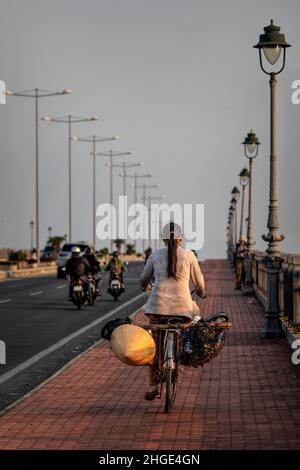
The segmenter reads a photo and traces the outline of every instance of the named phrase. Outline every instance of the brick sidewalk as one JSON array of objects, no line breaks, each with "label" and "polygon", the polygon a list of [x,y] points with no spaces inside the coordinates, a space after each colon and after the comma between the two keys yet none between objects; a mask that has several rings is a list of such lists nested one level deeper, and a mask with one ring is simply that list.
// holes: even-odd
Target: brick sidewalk
[{"label": "brick sidewalk", "polygon": [[241,292],[233,290],[233,276],[225,261],[206,261],[203,266],[206,275],[208,297],[202,304],[202,314],[225,310],[233,320],[234,327],[223,350],[218,357],[201,369],[184,369],[175,406],[169,415],[163,414],[163,404],[158,400],[147,402],[143,399],[147,376],[145,368],[125,366],[116,360],[105,343],[87,352],[43,387],[0,418],[0,449],[179,449],[300,449],[300,368],[292,365],[289,350],[285,340],[260,340],[258,334],[262,321],[262,307],[252,298],[243,297]]}]

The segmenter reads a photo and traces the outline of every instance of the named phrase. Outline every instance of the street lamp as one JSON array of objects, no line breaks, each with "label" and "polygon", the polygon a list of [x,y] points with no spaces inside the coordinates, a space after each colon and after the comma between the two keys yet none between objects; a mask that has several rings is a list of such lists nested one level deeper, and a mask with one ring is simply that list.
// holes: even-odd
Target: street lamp
[{"label": "street lamp", "polygon": [[127,175],[127,177],[132,178],[134,178],[134,184],[129,186],[133,188],[134,188],[134,203],[137,204],[137,193],[138,179],[151,177],[153,176],[151,173],[147,174],[142,174],[134,173],[134,175]]},{"label": "street lamp", "polygon": [[[126,180],[129,175],[126,173],[126,169],[129,168],[140,167],[142,164],[142,162],[135,163],[131,164],[129,163],[123,162],[120,164],[113,164],[112,167],[115,168],[122,168],[122,174],[119,174],[120,177],[123,177],[123,195],[125,198],[126,194]],[[126,219],[126,207],[124,204],[124,222]],[[127,240],[124,241],[127,242]]]},{"label": "street lamp", "polygon": [[[268,217],[267,226],[269,231],[267,235],[262,236],[263,240],[267,242],[268,246],[266,250],[265,264],[267,273],[267,301],[266,305],[264,326],[261,332],[261,338],[276,338],[282,336],[282,331],[279,316],[278,288],[279,276],[283,260],[280,255],[280,251],[279,242],[284,239],[284,235],[279,235],[277,177],[276,133],[276,87],[277,83],[276,76],[284,69],[286,56],[286,48],[291,46],[285,40],[284,34],[280,33],[280,27],[275,25],[271,19],[270,25],[264,27],[264,33],[260,35],[259,41],[254,47],[259,49],[259,58],[262,71],[270,77],[269,83],[270,87],[270,174],[269,211]],[[272,66],[276,64],[281,54],[283,49],[282,65],[278,67],[277,71],[267,71],[264,66],[262,58],[262,50],[268,63]]]},{"label": "street lamp", "polygon": [[230,204],[228,216],[229,232],[229,259],[233,264],[234,259],[235,243],[235,216],[234,218],[235,210],[235,206],[234,202]]},{"label": "street lamp", "polygon": [[30,234],[31,244],[30,242],[31,248],[31,252],[33,249],[33,239],[34,225],[34,221],[31,221],[30,224]]},{"label": "street lamp", "polygon": [[[120,177],[123,177],[123,196],[126,196],[126,178],[130,177],[132,175],[128,175],[126,172],[126,169],[129,168],[139,167],[142,166],[142,162],[135,163],[131,164],[130,163],[122,162],[121,164],[117,164],[113,165],[113,167],[120,168],[122,168],[122,174],[119,174]],[[134,176],[133,174],[132,176]]]},{"label": "street lamp", "polygon": [[[139,185],[135,186],[138,188],[142,188],[143,190],[143,196],[140,198],[143,200],[143,204],[146,205],[146,192],[148,189],[152,189],[157,188],[160,186],[156,184],[154,185],[146,185],[144,182],[143,185]],[[142,243],[142,247],[143,253],[145,250],[145,240],[143,237]],[[144,227],[145,225],[145,219],[144,222]]]},{"label": "street lamp", "polygon": [[[151,221],[152,203],[154,201],[158,201],[163,199],[163,197],[161,196],[156,196],[154,197],[150,195],[148,196],[149,220]],[[159,239],[155,238],[154,241],[154,249],[157,250],[158,248],[158,243]],[[158,211],[156,210],[155,210],[156,213]],[[155,208],[157,209],[157,207]],[[151,224],[150,225],[151,227]]]},{"label": "street lamp", "polygon": [[245,286],[252,286],[252,265],[251,258],[253,254],[254,241],[253,234],[252,211],[252,194],[253,164],[253,160],[257,157],[260,143],[258,138],[254,132],[251,129],[245,138],[242,144],[244,148],[244,153],[246,157],[249,161],[249,169],[248,202],[248,209],[247,232],[247,253],[245,261]]},{"label": "street lamp", "polygon": [[240,238],[242,237],[243,233],[243,228],[244,208],[244,198],[245,188],[248,184],[249,180],[249,173],[246,167],[239,173],[241,188],[242,186],[242,192],[241,211],[240,230]]},{"label": "street lamp", "polygon": [[233,230],[233,249],[235,249],[237,241],[237,221],[236,210],[237,202],[235,198],[232,198],[230,201],[231,206],[230,207],[230,214],[232,218]]},{"label": "street lamp", "polygon": [[18,97],[33,98],[35,101],[35,181],[36,211],[36,239],[37,261],[38,266],[40,262],[39,223],[39,109],[38,107],[40,98],[50,97],[57,96],[66,95],[72,93],[72,90],[68,89],[65,89],[61,91],[51,91],[35,88],[36,89],[25,91],[20,91],[16,92],[11,90],[6,90],[6,95],[12,97]]},{"label": "street lamp", "polygon": [[[133,155],[133,151],[131,150],[130,150],[126,152],[116,152],[112,150],[111,150],[107,152],[96,152],[95,155],[99,156],[108,157],[110,162],[106,165],[110,168],[110,202],[111,208],[113,205],[113,158],[121,156],[126,156]],[[113,245],[113,241],[111,238],[110,242],[110,246],[112,252]]]},{"label": "street lamp", "polygon": [[234,219],[234,205],[230,202],[229,210],[228,215],[228,223],[230,226],[230,258],[232,262],[233,260],[233,253],[235,246],[235,240],[234,242],[235,237],[234,230],[235,226]]},{"label": "street lamp", "polygon": [[100,117],[96,116],[88,117],[88,118],[69,115],[68,116],[59,118],[54,118],[47,116],[40,118],[47,123],[52,122],[59,123],[63,123],[68,125],[68,175],[69,185],[68,183],[69,189],[69,241],[72,242],[72,183],[71,160],[71,151],[72,135],[72,131],[71,133],[73,123],[80,123],[85,122],[98,121]]},{"label": "street lamp", "polygon": [[237,202],[239,199],[240,193],[239,189],[235,186],[232,190],[231,193],[232,198],[230,202],[234,207],[234,242],[236,246],[237,241]]},{"label": "street lamp", "polygon": [[50,225],[48,228],[48,238],[50,239],[51,238],[52,228]]},{"label": "street lamp", "polygon": [[86,137],[80,138],[72,135],[72,141],[77,142],[85,142],[92,143],[92,147],[93,167],[93,245],[96,250],[96,144],[99,142],[104,142],[117,140],[120,138],[117,136],[107,137],[101,137],[94,135]]},{"label": "street lamp", "polygon": [[233,262],[233,237],[232,220],[232,216],[229,210],[228,214],[227,227],[227,255],[229,262]]}]

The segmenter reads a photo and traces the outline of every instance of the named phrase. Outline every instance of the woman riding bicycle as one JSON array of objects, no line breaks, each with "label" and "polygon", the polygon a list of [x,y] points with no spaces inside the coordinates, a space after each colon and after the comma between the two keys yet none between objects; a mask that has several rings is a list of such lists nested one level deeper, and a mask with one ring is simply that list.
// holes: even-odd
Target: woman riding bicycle
[{"label": "woman riding bicycle", "polygon": [[[203,276],[197,260],[194,254],[191,250],[186,250],[181,247],[183,236],[180,226],[172,221],[163,227],[161,236],[166,246],[152,253],[148,259],[141,276],[141,284],[143,289],[146,289],[151,280],[155,279],[152,291],[145,307],[145,312],[151,324],[160,323],[162,316],[167,317],[178,317],[185,320],[185,322],[190,322],[194,316],[199,315],[199,309],[196,303],[192,299],[189,287],[190,280],[195,286],[197,291],[203,296],[205,286]],[[158,385],[160,381],[158,374],[158,363],[154,359],[154,363],[149,366],[149,388],[145,396],[145,400],[152,400],[159,395]]]}]

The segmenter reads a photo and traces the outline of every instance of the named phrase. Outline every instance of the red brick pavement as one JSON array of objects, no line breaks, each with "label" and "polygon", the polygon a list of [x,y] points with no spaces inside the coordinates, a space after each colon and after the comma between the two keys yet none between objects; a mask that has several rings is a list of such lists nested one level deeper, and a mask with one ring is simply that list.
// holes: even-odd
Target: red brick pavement
[{"label": "red brick pavement", "polygon": [[184,369],[175,406],[169,415],[163,414],[163,404],[158,400],[147,402],[143,399],[146,380],[146,368],[124,366],[112,355],[106,342],[84,354],[40,389],[0,418],[0,449],[7,449],[170,449],[300,449],[300,369],[292,365],[289,350],[285,340],[260,340],[258,334],[262,321],[263,309],[253,298],[243,297],[241,292],[233,290],[233,276],[225,261],[206,261],[203,266],[206,274],[208,298],[202,302],[202,314],[223,310],[229,314],[234,324],[226,345],[218,357],[201,369]]}]

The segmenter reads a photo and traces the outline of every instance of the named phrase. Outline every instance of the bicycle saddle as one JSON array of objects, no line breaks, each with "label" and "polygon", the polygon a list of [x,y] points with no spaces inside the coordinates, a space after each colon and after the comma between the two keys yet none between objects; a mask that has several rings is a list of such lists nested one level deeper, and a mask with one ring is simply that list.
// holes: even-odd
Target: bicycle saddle
[{"label": "bicycle saddle", "polygon": [[209,322],[212,321],[218,321],[220,322],[229,321],[229,316],[223,312],[217,312],[219,313],[214,313],[207,316],[203,318],[204,320]]}]

